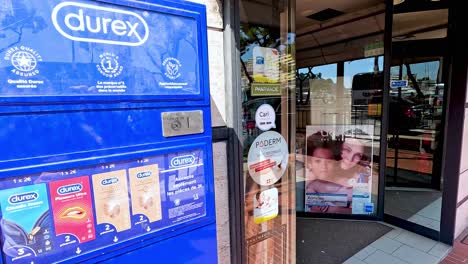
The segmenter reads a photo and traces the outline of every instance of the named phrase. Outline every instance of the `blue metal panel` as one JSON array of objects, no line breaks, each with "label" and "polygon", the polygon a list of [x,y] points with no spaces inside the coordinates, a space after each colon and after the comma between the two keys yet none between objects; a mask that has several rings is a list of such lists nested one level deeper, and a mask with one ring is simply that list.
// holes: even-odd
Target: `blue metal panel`
[{"label": "blue metal panel", "polygon": [[216,251],[215,242],[216,229],[214,224],[196,230],[191,232],[180,235],[180,240],[171,239],[160,242],[157,248],[144,247],[137,251],[132,251],[127,254],[109,259],[110,260],[103,261],[103,263],[115,264],[122,263],[173,263],[196,264],[201,263],[211,264],[218,263],[216,256],[207,252],[211,252]]},{"label": "blue metal panel", "polygon": [[[187,2],[156,0],[142,2],[129,0],[83,1],[50,0],[47,4],[32,0],[5,0],[0,15],[0,124],[3,128],[0,132],[0,215],[2,256],[0,263],[98,262],[123,263],[145,260],[154,255],[173,263],[216,263],[216,240],[211,127],[205,6]],[[163,136],[161,116],[162,112],[180,112],[201,110],[203,114],[203,133],[168,138]]]},{"label": "blue metal panel", "polygon": [[[2,102],[33,102],[37,103],[63,101],[70,102],[95,101],[116,102],[134,100],[147,101],[151,100],[162,101],[200,100],[207,104],[207,66],[206,33],[205,10],[199,5],[158,1],[147,3],[128,1],[107,1],[116,5],[102,4],[98,2],[77,0],[72,2],[56,1],[48,5],[35,1],[11,1],[11,14],[6,14],[2,35],[4,44],[1,49],[4,59],[0,61],[0,77],[3,81],[0,98]],[[116,32],[129,32],[132,25],[137,26],[134,39],[144,39],[136,43],[132,38],[111,33],[110,21],[121,22],[115,28],[128,24],[127,29]],[[85,29],[100,30],[97,34]],[[66,23],[76,31],[68,30]]]},{"label": "blue metal panel", "polygon": [[[63,111],[5,115],[0,115],[0,123],[5,124],[0,132],[0,145],[7,146],[9,150],[1,153],[1,159],[9,163],[1,166],[0,172],[11,164],[11,160],[26,159],[30,157],[50,157],[56,159],[58,154],[66,153],[70,155],[77,152],[102,150],[154,143],[170,142],[174,140],[162,137],[161,112],[184,111],[200,109],[205,111],[204,131],[208,131],[208,137],[211,130],[210,123],[209,107],[186,107],[182,108],[166,107],[167,108],[132,109],[124,109],[93,111]],[[195,136],[181,136],[176,139],[192,138]],[[35,138],[41,138],[44,140],[31,140]],[[30,124],[41,124],[35,126]]]}]

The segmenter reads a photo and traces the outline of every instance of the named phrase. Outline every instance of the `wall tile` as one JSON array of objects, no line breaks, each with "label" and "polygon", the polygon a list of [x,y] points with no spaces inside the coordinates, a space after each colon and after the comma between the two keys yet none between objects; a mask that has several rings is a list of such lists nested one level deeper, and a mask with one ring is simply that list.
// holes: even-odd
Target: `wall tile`
[{"label": "wall tile", "polygon": [[430,239],[414,233],[408,231],[404,231],[394,239],[402,243],[420,250],[425,252],[429,252],[436,244],[436,241]]},{"label": "wall tile", "polygon": [[416,249],[409,246],[404,245],[392,254],[392,255],[397,257],[409,263],[414,264],[435,264],[439,263],[440,259],[440,258],[434,256],[422,251]]}]

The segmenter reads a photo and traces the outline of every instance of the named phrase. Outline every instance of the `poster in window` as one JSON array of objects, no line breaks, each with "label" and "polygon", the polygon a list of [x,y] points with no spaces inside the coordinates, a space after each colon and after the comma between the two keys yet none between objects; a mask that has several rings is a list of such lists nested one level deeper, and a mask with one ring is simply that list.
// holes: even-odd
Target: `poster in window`
[{"label": "poster in window", "polygon": [[374,130],[372,125],[327,125],[317,126],[306,127],[306,156],[305,163],[306,169],[305,178],[305,211],[316,213],[349,214],[372,214],[374,210],[371,198],[373,165],[373,138]]}]

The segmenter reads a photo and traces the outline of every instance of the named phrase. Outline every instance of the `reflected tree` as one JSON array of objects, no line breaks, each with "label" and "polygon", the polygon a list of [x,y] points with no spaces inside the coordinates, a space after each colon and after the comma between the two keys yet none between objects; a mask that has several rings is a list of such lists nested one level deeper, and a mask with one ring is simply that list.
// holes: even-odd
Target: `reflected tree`
[{"label": "reflected tree", "polygon": [[256,46],[274,48],[278,47],[281,43],[281,41],[278,30],[272,30],[268,28],[260,26],[253,26],[246,24],[241,24],[240,29],[240,47],[241,63],[242,69],[246,77],[249,81],[249,83],[253,83],[253,79],[250,74],[247,67],[248,60],[245,60],[242,58]]},{"label": "reflected tree", "polygon": [[411,70],[410,64],[409,63],[405,63],[407,75],[410,80],[412,84],[412,88],[413,88],[416,90],[418,98],[420,99],[424,98],[424,94],[422,92],[418,82],[413,74]]},{"label": "reflected tree", "polygon": [[35,34],[47,27],[47,24],[44,18],[38,15],[35,9],[30,7],[22,0],[11,0],[9,1],[3,1],[2,6],[0,9],[0,23],[1,27],[0,32],[0,39],[6,39],[8,44],[4,47],[0,47],[0,53],[5,51],[21,42],[24,30],[29,29]]}]

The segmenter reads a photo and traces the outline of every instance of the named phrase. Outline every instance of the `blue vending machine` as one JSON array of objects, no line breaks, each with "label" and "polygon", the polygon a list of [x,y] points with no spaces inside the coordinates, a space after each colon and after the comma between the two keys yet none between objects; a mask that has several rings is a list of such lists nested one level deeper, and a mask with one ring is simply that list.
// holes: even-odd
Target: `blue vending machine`
[{"label": "blue vending machine", "polygon": [[146,0],[104,0],[100,1],[70,0],[1,0],[0,17],[0,210],[1,253],[0,264],[79,263],[217,263],[209,87],[205,6],[182,1]]}]

